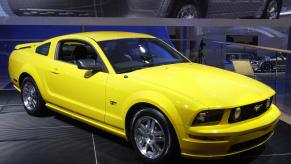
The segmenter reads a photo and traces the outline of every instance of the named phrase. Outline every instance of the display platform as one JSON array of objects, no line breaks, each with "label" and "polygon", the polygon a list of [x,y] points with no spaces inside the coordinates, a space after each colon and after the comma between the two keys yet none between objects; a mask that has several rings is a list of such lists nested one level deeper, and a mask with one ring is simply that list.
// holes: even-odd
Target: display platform
[{"label": "display platform", "polygon": [[[44,116],[40,117],[36,117],[30,116],[25,112],[21,102],[19,94],[13,90],[0,90],[0,163],[7,164],[24,163],[58,164],[62,163],[79,164],[126,164],[135,164],[142,163],[135,154],[128,143],[124,140],[90,126],[84,124],[64,116],[51,112]],[[273,163],[288,164],[291,160],[291,126],[281,121],[280,120],[275,133],[271,140],[264,146],[254,150],[238,155],[218,160],[207,160],[201,161],[178,158],[173,163],[213,163],[213,162],[230,163],[258,164]]]}]

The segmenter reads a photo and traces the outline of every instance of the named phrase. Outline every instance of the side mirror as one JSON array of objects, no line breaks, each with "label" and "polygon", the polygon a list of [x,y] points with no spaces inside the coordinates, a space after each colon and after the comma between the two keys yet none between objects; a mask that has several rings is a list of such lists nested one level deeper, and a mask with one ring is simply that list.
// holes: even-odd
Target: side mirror
[{"label": "side mirror", "polygon": [[87,70],[97,71],[97,72],[102,70],[102,66],[98,63],[96,63],[96,60],[92,59],[80,59],[82,60],[78,60],[77,63],[78,69],[82,69]]}]

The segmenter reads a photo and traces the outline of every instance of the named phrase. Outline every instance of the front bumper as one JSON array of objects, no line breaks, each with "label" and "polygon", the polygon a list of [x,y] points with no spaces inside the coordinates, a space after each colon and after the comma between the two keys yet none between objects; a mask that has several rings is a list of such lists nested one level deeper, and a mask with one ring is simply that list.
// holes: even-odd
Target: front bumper
[{"label": "front bumper", "polygon": [[185,138],[180,141],[180,145],[183,156],[188,157],[197,158],[201,158],[222,157],[239,153],[252,149],[261,145],[265,143],[273,135],[273,131],[278,121],[281,114],[278,108],[273,104],[266,112],[259,116],[251,119],[235,123],[229,124],[222,124],[211,126],[204,126],[190,127],[186,132]]}]

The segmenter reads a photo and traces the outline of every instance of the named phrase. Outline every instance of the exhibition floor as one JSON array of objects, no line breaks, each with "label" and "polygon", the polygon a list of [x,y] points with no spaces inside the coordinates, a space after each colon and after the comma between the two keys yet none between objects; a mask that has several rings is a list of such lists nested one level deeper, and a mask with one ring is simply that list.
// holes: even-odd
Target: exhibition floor
[{"label": "exhibition floor", "polygon": [[[18,93],[13,90],[1,90],[0,95],[0,163],[10,164],[21,163],[26,163],[57,164],[62,163],[81,164],[103,164],[142,163],[134,153],[129,144],[124,140],[102,131],[79,122],[52,112],[42,117],[37,117],[29,116],[24,110]],[[291,125],[284,122],[280,121],[273,137],[266,145],[260,148],[244,153],[240,155],[213,161],[199,161],[199,163],[211,163],[215,162],[232,163],[250,163],[255,164],[276,163],[285,164],[290,163],[291,157],[291,147],[286,145],[291,145]],[[179,158],[175,163],[195,163],[196,161]]]}]

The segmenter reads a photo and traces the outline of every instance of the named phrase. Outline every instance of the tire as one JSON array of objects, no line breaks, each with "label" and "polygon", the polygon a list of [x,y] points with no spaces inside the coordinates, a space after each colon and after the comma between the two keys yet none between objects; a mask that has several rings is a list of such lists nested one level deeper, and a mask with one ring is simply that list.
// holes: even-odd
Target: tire
[{"label": "tire", "polygon": [[264,63],[263,65],[262,63],[261,69],[262,71],[268,73],[266,72],[271,72],[273,68],[272,69],[272,64],[270,63]]},{"label": "tire", "polygon": [[38,116],[44,114],[45,104],[45,103],[34,80],[30,77],[25,77],[21,84],[21,96],[24,106],[25,109],[27,113],[34,116]]},{"label": "tire", "polygon": [[178,156],[179,148],[177,138],[174,130],[172,126],[166,117],[161,113],[157,110],[153,108],[145,108],[140,110],[135,114],[131,120],[130,127],[130,140],[132,144],[135,151],[142,160],[147,163],[165,163],[173,158]]},{"label": "tire", "polygon": [[280,0],[268,0],[265,7],[263,14],[262,19],[268,19],[270,20],[275,19],[279,19],[281,10],[281,5],[279,1]]},{"label": "tire", "polygon": [[174,12],[172,17],[185,19],[189,19],[200,18],[202,17],[202,13],[201,9],[200,9],[198,4],[195,2],[191,3],[182,3],[178,4]]}]

